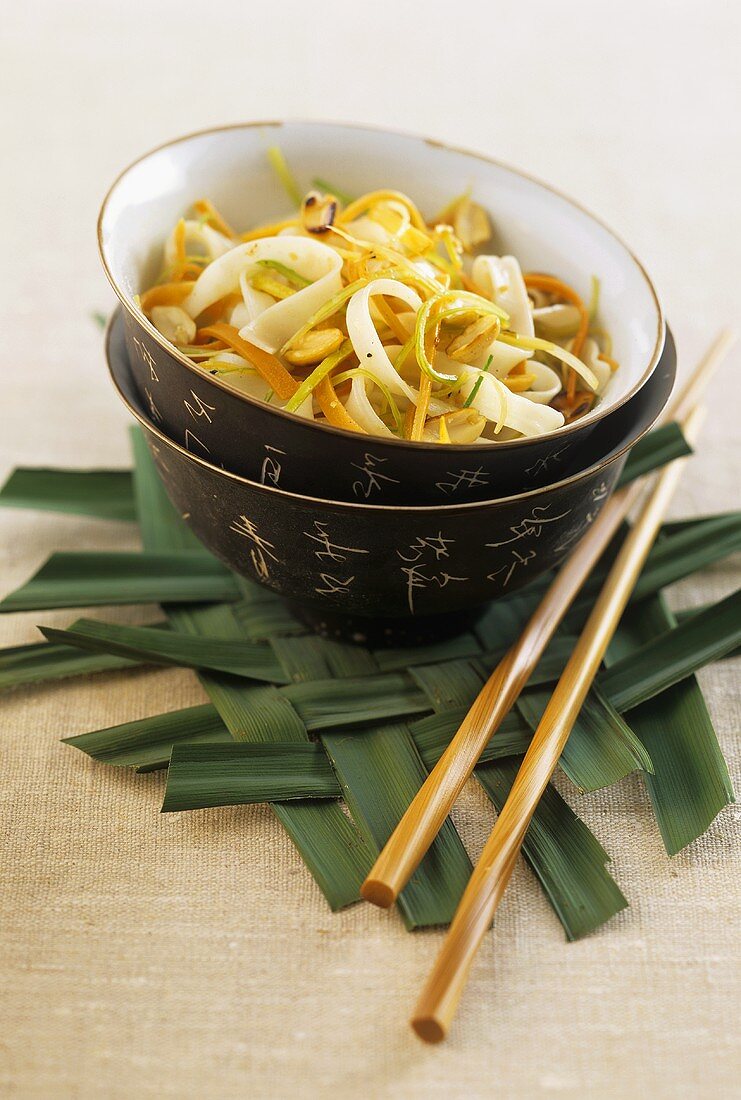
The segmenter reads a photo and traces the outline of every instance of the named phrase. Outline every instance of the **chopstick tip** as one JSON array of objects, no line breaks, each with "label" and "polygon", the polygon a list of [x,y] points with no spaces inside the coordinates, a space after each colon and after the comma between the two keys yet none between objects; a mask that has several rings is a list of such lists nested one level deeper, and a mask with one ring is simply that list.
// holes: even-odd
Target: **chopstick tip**
[{"label": "chopstick tip", "polygon": [[411,1019],[411,1026],[417,1036],[423,1041],[429,1044],[437,1044],[445,1039],[447,1032],[440,1022],[432,1016],[418,1016]]},{"label": "chopstick tip", "polygon": [[360,892],[363,899],[378,907],[386,909],[391,907],[394,903],[396,899],[396,894],[392,888],[382,881],[368,877],[363,883]]}]

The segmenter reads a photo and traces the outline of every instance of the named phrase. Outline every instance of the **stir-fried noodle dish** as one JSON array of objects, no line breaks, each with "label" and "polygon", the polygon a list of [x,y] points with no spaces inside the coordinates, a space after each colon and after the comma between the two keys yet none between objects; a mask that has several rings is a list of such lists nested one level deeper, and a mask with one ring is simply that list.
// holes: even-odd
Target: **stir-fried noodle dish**
[{"label": "stir-fried noodle dish", "polygon": [[608,333],[600,330],[596,318],[599,283],[593,276],[589,302],[553,273],[523,272],[516,257],[486,252],[493,233],[487,213],[465,192],[428,222],[407,194],[381,189],[353,199],[320,180],[303,196],[277,148],[269,155],[297,210],[284,220],[237,233],[207,199],[198,200],[167,237],[159,281],[140,295],[137,303],[158,331],[197,367],[254,398],[322,424],[361,433],[446,445],[505,441],[548,433],[589,413],[616,368]]}]

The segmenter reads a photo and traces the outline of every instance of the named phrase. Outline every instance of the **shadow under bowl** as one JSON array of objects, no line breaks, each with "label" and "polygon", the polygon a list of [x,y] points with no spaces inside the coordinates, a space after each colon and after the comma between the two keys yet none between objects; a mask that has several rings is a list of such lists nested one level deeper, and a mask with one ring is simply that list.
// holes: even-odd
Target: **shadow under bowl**
[{"label": "shadow under bowl", "polygon": [[[131,165],[115,182],[101,209],[98,238],[105,270],[122,304],[133,378],[139,398],[154,423],[173,440],[198,457],[255,481],[331,500],[413,505],[463,503],[526,492],[593,464],[628,432],[633,416],[625,407],[642,391],[659,362],[666,334],[661,309],[650,279],[628,248],[593,216],[546,185],[494,161],[417,137],[336,124],[294,122],[235,126],[204,132],[164,145]],[[357,434],[306,420],[239,392],[194,364],[162,337],[136,306],[134,297],[154,279],[154,256],[168,230],[195,199],[206,193],[234,225],[245,226],[286,216],[286,202],[264,156],[269,141],[279,143],[303,186],[316,176],[332,178],[352,192],[393,185],[411,193],[429,213],[442,208],[466,183],[494,217],[493,251],[514,253],[528,269],[555,271],[588,297],[590,274],[598,272],[602,283],[600,322],[611,334],[620,366],[596,408],[581,420],[541,437],[472,446],[444,446]]]},{"label": "shadow under bowl", "polygon": [[620,444],[595,465],[555,484],[515,496],[459,505],[408,507],[339,502],[290,493],[274,486],[258,484],[212,465],[167,437],[142,408],[126,354],[122,320],[117,316],[109,326],[105,345],[109,369],[119,395],[141,426],[169,497],[203,544],[234,571],[281,594],[316,631],[364,642],[411,644],[463,629],[487,602],[518,590],[565,557],[599,513],[615,486],[631,446],[650,428],[668,400],[674,382],[676,361],[672,356],[648,382],[634,424]]}]

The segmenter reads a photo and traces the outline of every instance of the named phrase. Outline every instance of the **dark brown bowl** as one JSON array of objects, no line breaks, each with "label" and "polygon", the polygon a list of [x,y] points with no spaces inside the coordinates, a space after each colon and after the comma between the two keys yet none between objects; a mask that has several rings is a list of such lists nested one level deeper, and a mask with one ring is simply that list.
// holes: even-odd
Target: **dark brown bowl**
[{"label": "dark brown bowl", "polygon": [[[100,250],[106,272],[122,304],[134,381],[140,400],[154,422],[172,439],[194,455],[256,482],[334,500],[415,505],[463,503],[526,492],[591,465],[629,430],[624,410],[645,385],[659,361],[666,333],[661,309],[649,277],[628,249],[594,217],[547,186],[497,162],[415,137],[342,125],[294,122],[235,126],[203,132],[163,146],[131,165],[116,181],[104,203],[99,222]],[[187,205],[202,193],[210,195],[234,224],[245,225],[286,215],[286,204],[265,162],[267,139],[278,142],[303,183],[322,175],[358,192],[390,183],[417,196],[427,210],[439,209],[468,182],[479,200],[489,207],[497,223],[497,249],[512,251],[531,266],[557,271],[585,293],[592,272],[602,275],[601,318],[613,334],[621,367],[598,406],[582,419],[542,437],[472,446],[444,446],[362,435],[311,422],[238,392],[195,365],[164,339],[137,308],[134,298],[152,276],[152,253]]]},{"label": "dark brown bowl", "polygon": [[276,591],[298,606],[303,617],[319,630],[361,640],[387,638],[397,643],[427,639],[459,627],[485,603],[524,586],[564,557],[596,517],[615,486],[630,447],[648,430],[667,402],[675,377],[675,360],[668,361],[649,379],[630,431],[612,451],[592,467],[548,487],[491,501],[432,507],[406,507],[337,502],[292,494],[274,486],[262,485],[216,467],[168,438],[142,409],[126,355],[122,320],[117,317],[108,329],[106,347],[109,369],[119,395],[141,425],[170,498],[204,545],[233,570]]}]

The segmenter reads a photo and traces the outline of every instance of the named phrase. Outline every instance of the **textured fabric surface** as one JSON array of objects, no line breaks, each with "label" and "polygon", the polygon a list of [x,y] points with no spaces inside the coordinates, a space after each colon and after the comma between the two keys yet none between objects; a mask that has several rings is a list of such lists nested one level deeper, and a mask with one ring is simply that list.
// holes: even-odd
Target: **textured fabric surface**
[{"label": "textured fabric surface", "polygon": [[[442,938],[438,931],[407,935],[397,916],[360,905],[333,917],[280,826],[264,806],[158,816],[164,778],[108,770],[59,743],[59,737],[202,701],[194,675],[172,670],[130,672],[15,692],[1,698],[0,983],[4,1021],[0,1041],[0,1093],[20,1097],[499,1097],[576,1096],[728,1097],[738,1094],[738,812],[731,807],[692,848],[670,861],[665,855],[640,781],[635,777],[606,792],[581,797],[564,782],[560,788],[613,855],[613,871],[632,906],[593,937],[569,946],[527,869],[520,866],[478,960],[451,1038],[441,1048],[422,1047],[407,1028],[406,1018]],[[105,376],[99,334],[88,313],[113,304],[94,251],[97,205],[114,173],[141,151],[175,134],[219,122],[284,115],[340,117],[422,131],[496,155],[552,181],[615,224],[655,275],[677,338],[684,374],[721,324],[738,323],[737,206],[739,189],[738,6],[710,2],[697,21],[695,5],[633,2],[615,6],[535,0],[508,14],[491,5],[462,4],[455,24],[446,4],[333,5],[317,45],[318,12],[295,3],[262,7],[226,2],[214,13],[194,3],[17,4],[2,29],[4,266],[0,475],[19,464],[127,465],[126,419]],[[738,506],[737,418],[741,353],[734,352],[701,447],[678,492],[673,513],[690,516]],[[137,547],[128,527],[52,515],[0,512],[1,594],[23,581],[52,549]],[[739,665],[727,661],[700,676],[738,786]],[[671,594],[675,607],[721,598],[739,579],[729,563],[679,586]],[[472,788],[454,815],[474,857],[493,822],[489,804]],[[3,616],[0,645],[35,640],[35,623],[67,624],[76,611]],[[93,610],[92,615],[145,622],[152,608]],[[360,65],[357,54],[383,42],[383,64]]]}]

